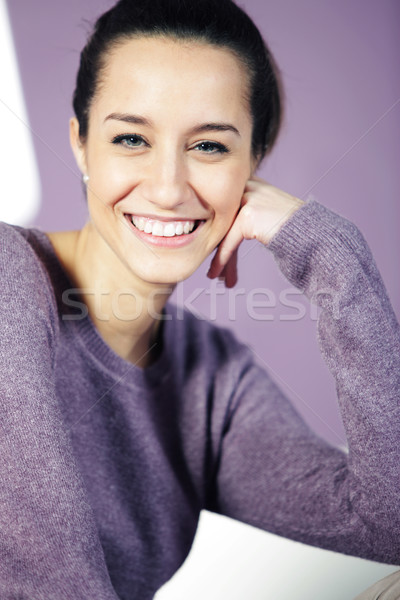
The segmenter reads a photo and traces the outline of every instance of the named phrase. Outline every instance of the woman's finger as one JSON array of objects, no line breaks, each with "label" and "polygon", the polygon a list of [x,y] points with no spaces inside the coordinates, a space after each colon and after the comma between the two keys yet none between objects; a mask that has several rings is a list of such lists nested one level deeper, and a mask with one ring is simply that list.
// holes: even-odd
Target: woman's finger
[{"label": "woman's finger", "polygon": [[[244,237],[241,231],[240,217],[238,216],[223,240],[222,240],[214,257],[211,263],[207,276],[212,279],[221,276],[224,269],[244,238]],[[231,276],[233,273],[232,268],[234,265],[233,262],[229,270]]]},{"label": "woman's finger", "polygon": [[237,263],[238,249],[236,249],[230,257],[222,272],[221,273],[220,278],[223,278],[226,287],[231,288],[235,286],[237,282],[238,278],[237,271]]}]

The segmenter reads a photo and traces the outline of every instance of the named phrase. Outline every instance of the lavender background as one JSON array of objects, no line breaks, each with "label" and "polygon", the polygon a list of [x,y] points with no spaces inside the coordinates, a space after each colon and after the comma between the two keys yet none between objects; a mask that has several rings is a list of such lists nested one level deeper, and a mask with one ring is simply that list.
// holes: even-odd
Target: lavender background
[{"label": "lavender background", "polygon": [[[400,187],[400,79],[398,70],[400,5],[397,0],[301,0],[246,0],[241,3],[262,30],[282,70],[286,93],[286,119],[279,143],[259,173],[272,183],[304,199],[311,193],[323,203],[357,223],[368,240],[383,276],[396,311],[400,313],[399,259]],[[68,140],[68,120],[72,113],[71,98],[80,51],[94,18],[114,3],[106,0],[38,0],[7,0],[41,178],[42,198],[40,211],[32,224],[47,230],[79,228],[87,218],[78,169],[74,163]],[[175,297],[179,303],[185,302],[200,313],[234,328],[238,336],[253,347],[259,361],[266,366],[308,421],[317,431],[335,444],[343,444],[344,434],[336,406],[334,385],[319,354],[316,338],[314,312],[304,302],[304,317],[298,318],[299,309],[290,308],[279,301],[279,293],[292,288],[282,279],[265,248],[248,242],[241,250],[239,292],[224,295],[204,277],[208,264],[181,286]],[[245,303],[252,302],[251,291],[257,288],[266,289],[276,296],[276,306],[267,309],[255,308],[252,315]],[[291,294],[290,301],[301,302],[301,298]],[[252,298],[265,301],[265,295]],[[269,319],[262,322],[260,314]]]}]

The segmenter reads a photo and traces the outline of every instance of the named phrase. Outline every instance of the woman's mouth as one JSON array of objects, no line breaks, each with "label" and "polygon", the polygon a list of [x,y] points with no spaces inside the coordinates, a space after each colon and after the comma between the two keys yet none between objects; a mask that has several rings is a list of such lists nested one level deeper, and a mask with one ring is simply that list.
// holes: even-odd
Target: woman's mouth
[{"label": "woman's mouth", "polygon": [[145,217],[132,216],[131,219],[134,226],[145,233],[160,237],[172,237],[190,234],[195,228],[199,221],[191,220],[165,221],[161,221]]},{"label": "woman's mouth", "polygon": [[129,214],[125,214],[126,217],[138,237],[154,245],[172,248],[178,248],[186,245],[192,241],[197,235],[206,220],[183,219],[173,220],[160,220],[155,218]]}]

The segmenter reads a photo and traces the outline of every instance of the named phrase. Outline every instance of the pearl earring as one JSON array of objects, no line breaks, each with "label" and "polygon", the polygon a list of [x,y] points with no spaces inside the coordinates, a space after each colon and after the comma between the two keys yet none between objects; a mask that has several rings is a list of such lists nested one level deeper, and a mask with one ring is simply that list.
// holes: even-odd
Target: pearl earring
[{"label": "pearl earring", "polygon": [[88,181],[89,183],[89,179],[90,179],[88,174],[84,174],[82,178],[84,184],[87,185]]}]

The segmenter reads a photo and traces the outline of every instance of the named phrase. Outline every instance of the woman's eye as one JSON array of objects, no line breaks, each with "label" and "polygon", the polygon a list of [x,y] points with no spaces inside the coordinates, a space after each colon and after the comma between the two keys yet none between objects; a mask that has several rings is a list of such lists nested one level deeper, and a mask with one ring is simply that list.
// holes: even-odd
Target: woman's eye
[{"label": "woman's eye", "polygon": [[195,150],[199,150],[202,152],[210,154],[219,154],[226,153],[228,152],[228,148],[222,144],[214,142],[210,142],[206,141],[198,144],[194,147]]},{"label": "woman's eye", "polygon": [[120,135],[116,137],[112,140],[112,143],[118,145],[122,145],[129,148],[135,148],[140,147],[147,144],[144,139],[140,136],[135,134],[129,134],[131,135],[123,134],[125,135]]}]

